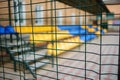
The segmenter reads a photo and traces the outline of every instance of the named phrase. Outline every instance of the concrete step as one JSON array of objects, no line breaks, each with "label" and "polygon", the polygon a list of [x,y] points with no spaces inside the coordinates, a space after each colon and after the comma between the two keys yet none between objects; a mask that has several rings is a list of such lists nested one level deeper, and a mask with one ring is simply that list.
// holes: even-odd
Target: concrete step
[{"label": "concrete step", "polygon": [[19,36],[22,40],[26,40],[29,41],[30,34],[20,34]]},{"label": "concrete step", "polygon": [[[6,39],[10,40],[10,34],[3,34],[5,35],[0,35],[0,40],[2,40]],[[25,38],[26,39],[27,38],[28,40],[30,35],[28,34],[21,34],[17,35],[20,36],[18,37],[24,39]],[[17,39],[17,38],[15,34],[12,34],[12,38],[13,40],[16,39]]]},{"label": "concrete step", "polygon": [[14,53],[23,52],[27,52],[31,50],[31,48],[29,47],[24,47],[26,48],[22,47],[21,48],[17,48],[9,51],[11,52],[9,53]]},{"label": "concrete step", "polygon": [[1,45],[0,43],[0,47],[6,48],[7,46],[7,48],[20,46],[25,45],[29,43],[29,41],[15,41],[11,43],[10,42],[6,43],[8,42],[4,43],[4,41]]},{"label": "concrete step", "polygon": [[30,65],[31,70],[33,70],[33,71],[41,67],[42,67],[50,62],[48,59],[42,59],[44,60],[40,60],[40,61]]},{"label": "concrete step", "polygon": [[6,39],[10,39],[10,35],[12,35],[12,39],[17,39],[16,35],[14,34],[2,34],[4,35],[0,35],[0,39],[2,40]]},{"label": "concrete step", "polygon": [[44,58],[46,54],[47,53],[37,54],[39,53],[29,52],[24,54],[23,54],[16,56],[15,55],[15,60],[18,61],[23,62],[21,61],[25,61],[29,63],[35,61],[37,61],[39,58],[39,60]]}]

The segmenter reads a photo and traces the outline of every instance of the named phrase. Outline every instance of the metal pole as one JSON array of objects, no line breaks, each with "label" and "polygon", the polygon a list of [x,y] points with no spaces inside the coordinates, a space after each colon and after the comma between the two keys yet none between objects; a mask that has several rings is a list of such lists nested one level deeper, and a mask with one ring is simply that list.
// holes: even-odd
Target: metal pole
[{"label": "metal pole", "polygon": [[[11,9],[10,4],[11,6],[10,1],[11,0],[8,0],[8,7],[9,19],[9,25],[12,25],[11,14]],[[10,42],[12,42],[12,34],[10,34]]]},{"label": "metal pole", "polygon": [[119,45],[118,58],[118,80],[120,80],[120,24],[119,26]]}]

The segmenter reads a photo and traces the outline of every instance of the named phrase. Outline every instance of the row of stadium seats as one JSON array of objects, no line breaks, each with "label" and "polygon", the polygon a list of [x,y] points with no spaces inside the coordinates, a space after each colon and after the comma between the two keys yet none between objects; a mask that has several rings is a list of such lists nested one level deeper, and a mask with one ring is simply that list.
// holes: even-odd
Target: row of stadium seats
[{"label": "row of stadium seats", "polygon": [[89,31],[87,32],[94,32],[100,30],[100,27],[96,26],[90,26],[92,25],[86,26],[74,25],[68,25],[62,26],[64,25],[60,25],[57,27],[61,30],[66,30],[70,31],[77,30],[84,30],[84,29]]},{"label": "row of stadium seats", "polygon": [[79,36],[74,36],[76,37],[69,38],[58,42],[50,43],[47,45],[48,52],[47,53],[51,55],[55,56],[67,51],[68,50],[69,50],[75,47],[80,45],[82,42],[81,40],[80,42]]},{"label": "row of stadium seats", "polygon": [[[39,34],[35,33],[35,32],[30,35],[30,42],[33,43],[37,44],[38,43],[43,43],[53,40],[58,40],[68,38],[74,36],[81,35],[85,35],[86,32],[86,34],[90,32],[95,32],[101,29],[98,27],[92,28],[88,28],[86,29],[78,25],[73,25],[75,26],[71,25],[65,25],[67,26],[64,25],[60,26],[60,24],[57,28],[57,31],[55,31],[55,27],[53,31],[53,32],[45,32],[45,30],[42,31],[45,33],[37,33]],[[46,26],[45,28],[47,28],[51,31],[50,28],[50,26]],[[37,27],[40,28],[37,30],[41,29],[41,27]],[[57,37],[56,35],[57,33]],[[51,27],[52,29],[52,26]],[[98,35],[98,32],[97,33]]]},{"label": "row of stadium seats", "polygon": [[[43,25],[39,26],[15,26],[14,29],[16,32],[21,33],[33,33],[44,32],[48,32],[58,30],[75,30],[78,29],[76,30],[85,29],[89,30],[89,32],[94,32],[99,29],[100,29],[100,27],[88,25],[89,26],[72,25],[60,25],[56,26],[46,25]],[[93,30],[93,28],[94,28],[94,29]]]},{"label": "row of stadium seats", "polygon": [[[73,37],[63,40],[59,41],[61,42],[57,41],[59,42],[49,43],[47,46],[48,50],[48,54],[55,56],[67,51],[73,48],[78,46],[82,43],[87,42],[95,38],[101,34],[103,34],[107,31],[103,29],[100,29],[100,27],[94,27],[96,26],[92,27],[88,27],[88,25],[86,29],[84,25],[84,27],[76,26],[69,26],[71,25],[64,27],[66,26],[59,26],[59,29],[64,30],[68,30],[70,35],[74,36]],[[91,30],[92,29],[94,30]]]},{"label": "row of stadium seats", "polygon": [[0,26],[0,34],[9,33],[7,34],[12,33],[31,33],[30,36],[30,42],[33,43],[38,44],[43,43],[41,44],[46,43],[48,42],[49,44],[47,46],[48,50],[48,54],[50,54],[56,56],[56,54],[60,54],[66,51],[67,50],[69,50],[81,44],[82,43],[89,41],[95,38],[101,34],[103,34],[108,31],[107,30],[100,28],[100,27],[88,25],[89,26],[72,25],[58,25],[57,27],[53,26],[39,26],[31,27],[33,26],[29,27],[25,26],[19,27],[15,27],[13,28],[12,26],[8,26],[4,27]]},{"label": "row of stadium seats", "polygon": [[30,35],[30,42],[33,43],[37,44],[38,43],[42,43],[49,42],[57,40],[59,40],[67,38],[72,37],[72,34],[71,36],[67,30],[61,30],[63,31],[49,32],[45,33],[33,34]]},{"label": "row of stadium seats", "polygon": [[57,27],[56,26],[46,25],[43,25],[39,26],[15,26],[14,28],[16,32],[21,33],[33,33],[44,32],[48,32],[57,30]]},{"label": "row of stadium seats", "polygon": [[[73,25],[59,25],[56,27],[57,26],[46,25],[42,25],[40,26],[15,26],[14,29],[16,32],[21,33],[31,33],[31,34],[35,33],[39,33],[43,32],[41,33],[45,32],[58,31],[63,30],[67,30],[70,32],[68,33],[72,33],[70,34],[74,36],[76,35],[84,33],[87,29],[88,32],[95,32],[102,29],[99,28],[101,27],[89,25],[87,26]],[[98,31],[97,34],[99,33]]]},{"label": "row of stadium seats", "polygon": [[80,44],[91,40],[97,37],[96,36],[95,34],[86,34],[88,35],[84,35],[72,37],[67,39],[56,42],[52,43],[49,43],[47,46],[48,50],[48,54],[55,56],[56,56],[56,53],[58,55],[66,51],[67,50],[69,50],[80,45]]}]

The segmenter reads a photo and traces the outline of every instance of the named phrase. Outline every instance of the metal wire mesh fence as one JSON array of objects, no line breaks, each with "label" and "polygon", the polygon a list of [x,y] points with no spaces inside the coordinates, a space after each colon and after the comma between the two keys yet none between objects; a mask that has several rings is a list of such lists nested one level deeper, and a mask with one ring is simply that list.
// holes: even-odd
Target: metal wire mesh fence
[{"label": "metal wire mesh fence", "polygon": [[120,62],[119,54],[120,38],[120,14],[114,14],[110,13],[110,12],[102,1],[103,0],[1,0],[0,3],[0,80],[119,80],[120,74],[119,76],[120,68],[119,70]]}]

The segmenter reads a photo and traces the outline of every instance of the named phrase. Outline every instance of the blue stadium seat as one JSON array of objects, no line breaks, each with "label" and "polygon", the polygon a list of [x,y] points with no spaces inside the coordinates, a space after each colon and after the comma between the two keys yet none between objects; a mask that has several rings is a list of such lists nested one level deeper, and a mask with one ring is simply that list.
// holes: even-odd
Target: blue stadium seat
[{"label": "blue stadium seat", "polygon": [[80,35],[80,40],[84,41],[85,42],[89,41],[97,37],[94,33],[92,33],[86,32],[88,33],[84,35]]},{"label": "blue stadium seat", "polygon": [[5,33],[7,34],[12,33],[16,33],[13,27],[9,25],[8,24],[5,28]]},{"label": "blue stadium seat", "polygon": [[99,27],[95,28],[94,27],[95,31],[96,31],[100,30],[97,28]]},{"label": "blue stadium seat", "polygon": [[94,27],[92,25],[88,25],[89,29],[90,28]]},{"label": "blue stadium seat", "polygon": [[82,28],[78,25],[58,25],[58,28],[61,30],[71,30],[74,29],[72,30],[76,29],[80,29]]},{"label": "blue stadium seat", "polygon": [[105,34],[104,30],[100,30],[101,34]]},{"label": "blue stadium seat", "polygon": [[91,39],[93,39],[97,37],[94,33],[90,33]]},{"label": "blue stadium seat", "polygon": [[0,25],[0,34],[4,34],[5,32],[5,28],[4,27]]},{"label": "blue stadium seat", "polygon": [[81,37],[80,35],[80,40],[84,41],[85,42],[92,40],[91,39],[90,35],[82,35]]},{"label": "blue stadium seat", "polygon": [[86,33],[88,31],[85,29],[79,29],[81,30],[77,29],[73,29],[75,30],[68,30],[70,34],[74,36],[78,35],[82,35]]}]

